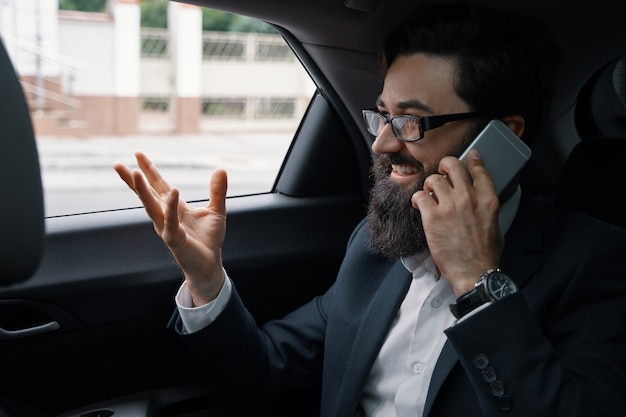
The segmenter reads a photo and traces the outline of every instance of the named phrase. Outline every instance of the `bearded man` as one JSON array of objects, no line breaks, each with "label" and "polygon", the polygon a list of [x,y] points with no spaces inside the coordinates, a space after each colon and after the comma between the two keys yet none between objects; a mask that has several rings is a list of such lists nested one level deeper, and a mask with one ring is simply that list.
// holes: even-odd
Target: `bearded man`
[{"label": "bearded man", "polygon": [[183,203],[176,188],[170,188],[144,154],[137,154],[140,171],[116,164],[117,173],[139,195],[158,232],[184,272],[185,281],[176,298],[178,305],[170,325],[204,364],[222,401],[240,405],[278,404],[304,392],[320,393],[315,404],[302,404],[301,410],[318,409],[323,417],[450,416],[582,417],[626,415],[625,376],[626,238],[623,231],[576,212],[546,210],[515,181],[498,197],[480,154],[473,150],[464,162],[457,157],[491,118],[500,119],[511,131],[531,145],[543,121],[551,94],[555,51],[546,31],[536,22],[495,10],[459,4],[437,4],[419,7],[409,21],[389,33],[382,50],[384,83],[374,109],[362,112],[367,129],[375,136],[373,174],[375,180],[368,215],[354,230],[335,284],[324,294],[281,319],[257,326],[224,270],[220,255],[226,224],[226,172],[217,170],[212,177],[209,206],[199,209]]}]

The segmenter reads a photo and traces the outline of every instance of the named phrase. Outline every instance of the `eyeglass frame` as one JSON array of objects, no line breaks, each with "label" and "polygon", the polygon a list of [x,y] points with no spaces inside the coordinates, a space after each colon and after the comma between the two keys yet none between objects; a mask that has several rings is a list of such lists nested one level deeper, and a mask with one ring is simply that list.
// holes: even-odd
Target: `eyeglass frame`
[{"label": "eyeglass frame", "polygon": [[[488,116],[484,113],[478,112],[470,112],[441,115],[427,116],[423,117],[410,115],[402,115],[390,117],[383,116],[377,109],[366,109],[362,110],[362,114],[366,129],[373,137],[378,137],[380,133],[373,133],[370,129],[370,124],[368,123],[367,114],[374,114],[379,117],[384,121],[384,125],[390,124],[395,137],[402,142],[416,142],[424,138],[424,132],[440,127],[449,122]],[[412,139],[405,139],[401,137],[397,131],[393,121],[400,118],[416,120],[420,128],[420,137]]]}]

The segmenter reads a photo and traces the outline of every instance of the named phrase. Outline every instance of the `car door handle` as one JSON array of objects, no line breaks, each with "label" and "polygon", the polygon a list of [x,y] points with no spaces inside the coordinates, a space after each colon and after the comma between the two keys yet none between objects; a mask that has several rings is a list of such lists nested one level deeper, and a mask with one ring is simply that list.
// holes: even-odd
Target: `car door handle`
[{"label": "car door handle", "polygon": [[50,322],[39,325],[16,330],[7,330],[1,327],[0,328],[0,341],[6,341],[39,334],[50,332],[61,328],[60,324],[56,321],[52,321]]}]

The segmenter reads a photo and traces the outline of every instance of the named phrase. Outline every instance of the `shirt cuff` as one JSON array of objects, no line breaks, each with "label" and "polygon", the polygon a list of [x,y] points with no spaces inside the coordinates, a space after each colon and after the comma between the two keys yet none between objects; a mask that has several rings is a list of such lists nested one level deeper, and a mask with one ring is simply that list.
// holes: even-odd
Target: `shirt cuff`
[{"label": "shirt cuff", "polygon": [[196,307],[193,306],[191,294],[185,282],[181,285],[175,299],[178,311],[180,315],[183,326],[183,333],[187,334],[197,332],[212,323],[221,313],[225,308],[230,298],[232,291],[232,283],[229,277],[226,275],[224,283],[218,295],[215,299],[204,305]]},{"label": "shirt cuff", "polygon": [[487,302],[482,305],[476,308],[465,315],[456,321],[457,324],[470,317],[476,314],[480,311],[486,308],[492,304],[494,303],[492,302]]}]

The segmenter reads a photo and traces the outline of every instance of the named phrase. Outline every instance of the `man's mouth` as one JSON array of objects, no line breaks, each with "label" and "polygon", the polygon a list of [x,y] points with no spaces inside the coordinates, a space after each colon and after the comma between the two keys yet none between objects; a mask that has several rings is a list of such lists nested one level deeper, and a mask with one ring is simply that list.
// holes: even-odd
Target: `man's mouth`
[{"label": "man's mouth", "polygon": [[416,166],[412,165],[402,164],[391,164],[392,169],[393,173],[395,173],[401,175],[411,175],[416,174],[420,171],[419,170]]}]

